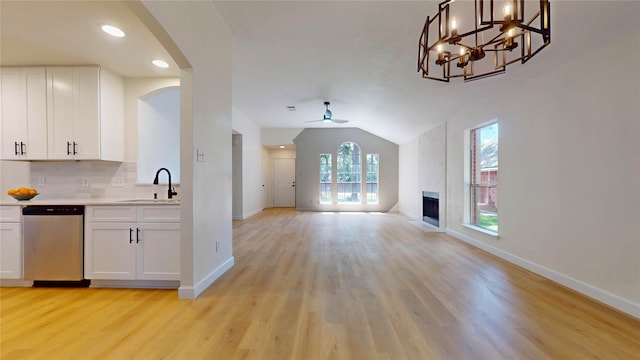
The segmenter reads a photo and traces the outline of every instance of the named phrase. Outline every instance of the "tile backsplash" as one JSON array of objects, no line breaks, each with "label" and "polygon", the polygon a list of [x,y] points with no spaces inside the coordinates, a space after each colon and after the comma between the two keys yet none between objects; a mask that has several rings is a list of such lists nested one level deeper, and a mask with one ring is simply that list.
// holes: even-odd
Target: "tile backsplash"
[{"label": "tile backsplash", "polygon": [[[158,198],[163,199],[167,197],[167,184],[152,185],[153,178],[143,183],[137,183],[137,166],[135,162],[78,161],[70,162],[62,161],[54,162],[30,162],[30,180],[31,186],[37,188],[40,194],[38,199],[56,199],[67,198],[88,199],[111,198],[119,199],[152,198],[154,193],[158,193]],[[175,186],[176,190],[179,195],[179,186]],[[164,175],[159,181],[166,181]],[[44,181],[44,186],[40,185]]]}]

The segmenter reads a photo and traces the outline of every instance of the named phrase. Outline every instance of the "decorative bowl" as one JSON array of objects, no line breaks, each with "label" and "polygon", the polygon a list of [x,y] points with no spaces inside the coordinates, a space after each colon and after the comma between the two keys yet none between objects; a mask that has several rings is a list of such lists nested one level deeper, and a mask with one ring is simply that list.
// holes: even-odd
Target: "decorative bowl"
[{"label": "decorative bowl", "polygon": [[14,194],[10,195],[10,196],[19,201],[27,201],[38,195],[38,193],[34,194]]}]

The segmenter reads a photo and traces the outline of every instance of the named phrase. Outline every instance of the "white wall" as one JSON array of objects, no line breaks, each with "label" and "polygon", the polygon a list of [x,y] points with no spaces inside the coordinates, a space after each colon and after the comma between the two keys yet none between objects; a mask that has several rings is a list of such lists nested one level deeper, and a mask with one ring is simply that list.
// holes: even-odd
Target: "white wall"
[{"label": "white wall", "polygon": [[[181,79],[181,186],[182,190],[181,219],[182,232],[180,297],[195,298],[233,264],[232,247],[232,159],[231,136],[232,131],[231,78],[231,33],[211,2],[191,1],[143,1],[144,5],[157,20],[172,42],[186,58],[192,69],[184,69]],[[196,161],[196,150],[204,152],[204,161]],[[159,35],[155,24],[147,24],[155,29],[155,34]],[[162,37],[161,41],[166,44],[169,39]],[[144,19],[146,23],[151,23],[150,19]],[[218,243],[221,250],[215,249]],[[174,57],[178,55],[173,49]]]},{"label": "white wall", "polygon": [[242,210],[239,214],[234,214],[234,219],[244,219],[256,214],[261,211],[266,207],[265,198],[265,177],[263,173],[263,147],[261,141],[261,128],[236,109],[233,107],[233,130],[242,135],[242,146],[241,150],[242,168]]},{"label": "white wall", "polygon": [[[148,94],[138,99],[138,145],[137,178],[139,183],[152,183],[159,168],[167,168],[171,175],[172,184],[180,184],[180,100],[179,87],[175,86],[161,89]],[[158,178],[160,183],[168,184],[168,176],[164,174]]]},{"label": "white wall", "polygon": [[[636,20],[640,10],[640,3],[590,3],[587,10],[581,3],[555,2],[555,16],[570,16],[581,11],[594,11],[608,18],[623,16],[625,20],[612,27],[601,27],[607,41],[593,43],[578,36],[562,36],[562,26],[550,48],[512,74],[465,84],[473,92],[484,95],[482,105],[460,108],[447,122],[447,231],[451,234],[626,312],[640,317],[640,152],[640,109],[638,105],[640,73],[640,25]],[[488,236],[462,226],[464,215],[464,130],[495,118],[499,120],[499,167],[499,238]],[[523,91],[503,92],[501,84],[508,81],[518,83]],[[416,151],[414,141],[401,146],[401,153]],[[585,43],[581,52],[571,52],[572,42]],[[402,167],[402,179],[412,176],[408,167]],[[545,62],[544,56],[555,56],[554,62]],[[411,208],[412,204],[403,204],[403,208]]]},{"label": "white wall", "polygon": [[2,192],[0,195],[0,200],[9,203],[18,202],[7,194],[7,190],[12,189],[16,189],[20,187],[26,187],[40,189],[36,183],[31,182],[30,175],[30,162],[22,161],[0,161],[0,188]]},{"label": "white wall", "polygon": [[[398,201],[398,145],[357,128],[307,128],[295,139],[296,147],[296,208],[300,210],[321,211],[389,211]],[[334,199],[333,204],[319,204],[320,154],[333,154],[332,159],[335,174],[336,154],[339,146],[348,141],[352,141],[359,145],[363,157],[362,162],[364,168],[365,163],[364,154],[379,154],[379,181],[378,190],[379,200],[377,204],[337,204]]]},{"label": "white wall", "polygon": [[169,87],[180,86],[180,78],[124,78],[124,103],[125,129],[125,161],[137,162],[138,156],[138,99],[147,94],[156,90]]},{"label": "white wall", "polygon": [[302,132],[303,128],[262,128],[261,131],[261,135],[262,145],[267,146],[290,145],[294,144],[294,139]]}]

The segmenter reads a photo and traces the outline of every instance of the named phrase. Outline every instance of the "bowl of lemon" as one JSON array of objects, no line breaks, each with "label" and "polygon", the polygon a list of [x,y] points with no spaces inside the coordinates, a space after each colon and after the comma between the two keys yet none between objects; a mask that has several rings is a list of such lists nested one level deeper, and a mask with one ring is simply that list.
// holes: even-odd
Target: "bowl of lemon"
[{"label": "bowl of lemon", "polygon": [[25,201],[29,200],[38,195],[38,193],[36,189],[29,188],[25,187],[20,187],[17,189],[11,189],[7,191],[7,194],[19,201]]}]

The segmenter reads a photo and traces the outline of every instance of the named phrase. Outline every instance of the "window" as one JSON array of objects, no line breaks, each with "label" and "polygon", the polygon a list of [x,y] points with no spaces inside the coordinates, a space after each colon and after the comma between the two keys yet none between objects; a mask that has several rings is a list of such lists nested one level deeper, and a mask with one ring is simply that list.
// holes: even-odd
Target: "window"
[{"label": "window", "polygon": [[320,157],[320,203],[331,203],[332,199],[332,154],[321,154]]},{"label": "window", "polygon": [[379,168],[378,164],[379,154],[366,154],[366,203],[378,203],[378,180]]},{"label": "window", "polygon": [[362,174],[360,150],[359,146],[352,142],[345,142],[338,148],[337,157],[337,203],[361,203],[361,178]]},{"label": "window", "polygon": [[471,224],[493,232],[498,233],[498,122],[493,123],[471,130],[470,135],[470,167],[470,221]]}]

